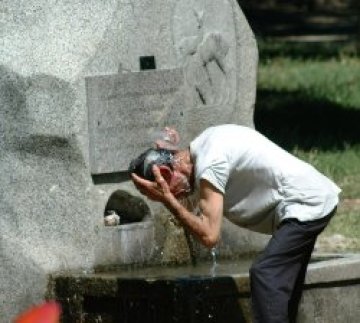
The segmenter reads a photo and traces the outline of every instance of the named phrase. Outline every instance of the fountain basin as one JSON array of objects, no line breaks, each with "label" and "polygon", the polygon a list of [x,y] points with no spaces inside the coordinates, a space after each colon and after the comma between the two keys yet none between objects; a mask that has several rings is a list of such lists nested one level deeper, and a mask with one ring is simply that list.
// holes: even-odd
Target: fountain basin
[{"label": "fountain basin", "polygon": [[[63,322],[184,322],[221,322],[232,323],[251,322],[249,277],[248,270],[252,260],[246,260],[239,262],[229,262],[221,261],[215,269],[211,263],[203,263],[195,267],[188,266],[127,269],[87,273],[57,273],[50,276],[49,298],[57,299],[63,306]],[[350,255],[315,255],[309,266],[304,293],[299,312],[299,322],[356,322],[360,314],[360,254]]]}]

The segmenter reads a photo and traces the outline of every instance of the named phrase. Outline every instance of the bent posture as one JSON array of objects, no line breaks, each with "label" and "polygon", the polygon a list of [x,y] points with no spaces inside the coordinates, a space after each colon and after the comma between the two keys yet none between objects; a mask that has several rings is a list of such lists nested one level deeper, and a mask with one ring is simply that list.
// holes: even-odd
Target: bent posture
[{"label": "bent posture", "polygon": [[[295,322],[297,311],[307,267],[318,234],[325,228],[336,209],[340,189],[331,181],[308,164],[298,159],[282,149],[253,129],[237,125],[223,125],[209,128],[192,141],[189,148],[184,150],[164,149],[165,145],[160,142],[157,149],[149,149],[131,163],[130,169],[134,183],[139,190],[151,199],[163,203],[197,239],[207,247],[215,246],[219,238],[223,214],[235,224],[253,231],[270,234],[272,237],[264,251],[253,264],[250,271],[252,303],[254,322]],[[196,215],[179,202],[179,198],[188,194],[195,189],[199,190],[199,211]],[[174,143],[179,138],[175,132]]]}]

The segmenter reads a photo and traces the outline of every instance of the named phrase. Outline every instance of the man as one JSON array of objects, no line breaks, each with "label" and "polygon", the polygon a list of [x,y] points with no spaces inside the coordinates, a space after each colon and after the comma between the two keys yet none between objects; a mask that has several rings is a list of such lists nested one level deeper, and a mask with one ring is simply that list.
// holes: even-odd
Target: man
[{"label": "man", "polygon": [[[219,238],[223,213],[233,223],[257,232],[273,234],[266,248],[250,268],[251,290],[254,322],[295,322],[307,266],[318,234],[323,230],[335,212],[340,190],[335,184],[308,164],[296,158],[273,143],[253,129],[237,125],[222,125],[209,128],[192,141],[189,148],[184,150],[149,150],[131,163],[130,169],[134,183],[141,192],[153,200],[162,202],[199,241],[208,247],[213,247]],[[199,189],[199,214],[195,215],[179,202],[179,198],[189,193],[190,189]]]}]

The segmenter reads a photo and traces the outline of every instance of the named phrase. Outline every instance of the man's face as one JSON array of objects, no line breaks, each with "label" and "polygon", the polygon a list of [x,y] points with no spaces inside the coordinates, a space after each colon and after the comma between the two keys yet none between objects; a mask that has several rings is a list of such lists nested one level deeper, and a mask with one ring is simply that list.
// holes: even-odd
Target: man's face
[{"label": "man's face", "polygon": [[172,173],[171,179],[169,185],[171,192],[177,197],[184,197],[191,193],[191,188],[189,180],[186,176],[186,175],[181,172],[177,170],[173,170]]},{"label": "man's face", "polygon": [[177,152],[174,156],[173,166],[171,179],[169,184],[171,192],[177,197],[182,197],[190,194],[192,189],[190,180],[193,169],[193,167],[190,161],[190,156],[189,151],[186,150]]}]

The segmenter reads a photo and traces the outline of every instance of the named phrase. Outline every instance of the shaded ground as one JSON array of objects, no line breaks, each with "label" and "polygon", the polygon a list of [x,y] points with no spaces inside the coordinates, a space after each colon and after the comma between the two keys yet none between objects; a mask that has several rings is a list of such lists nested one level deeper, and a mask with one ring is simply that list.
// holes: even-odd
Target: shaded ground
[{"label": "shaded ground", "polygon": [[356,11],[348,8],[336,8],[326,7],[317,10],[295,5],[290,0],[282,5],[262,7],[254,5],[251,1],[240,1],[239,2],[248,20],[256,35],[262,37],[280,37],[285,40],[317,41],[326,40],[347,40],[356,37],[359,17]]},{"label": "shaded ground", "polygon": [[[255,2],[248,0],[238,0],[244,13],[260,44],[260,59],[266,59],[271,56],[286,55],[303,58],[310,57],[332,57],[339,54],[339,47],[350,47],[348,51],[354,53],[359,53],[360,49],[360,12],[353,9],[345,8],[332,8],[325,6],[322,10],[308,9],[304,6],[297,6],[291,1],[284,2],[284,4],[275,6],[260,6]],[[263,41],[272,40],[264,46]],[[281,42],[285,42],[288,46],[282,46]]]}]

